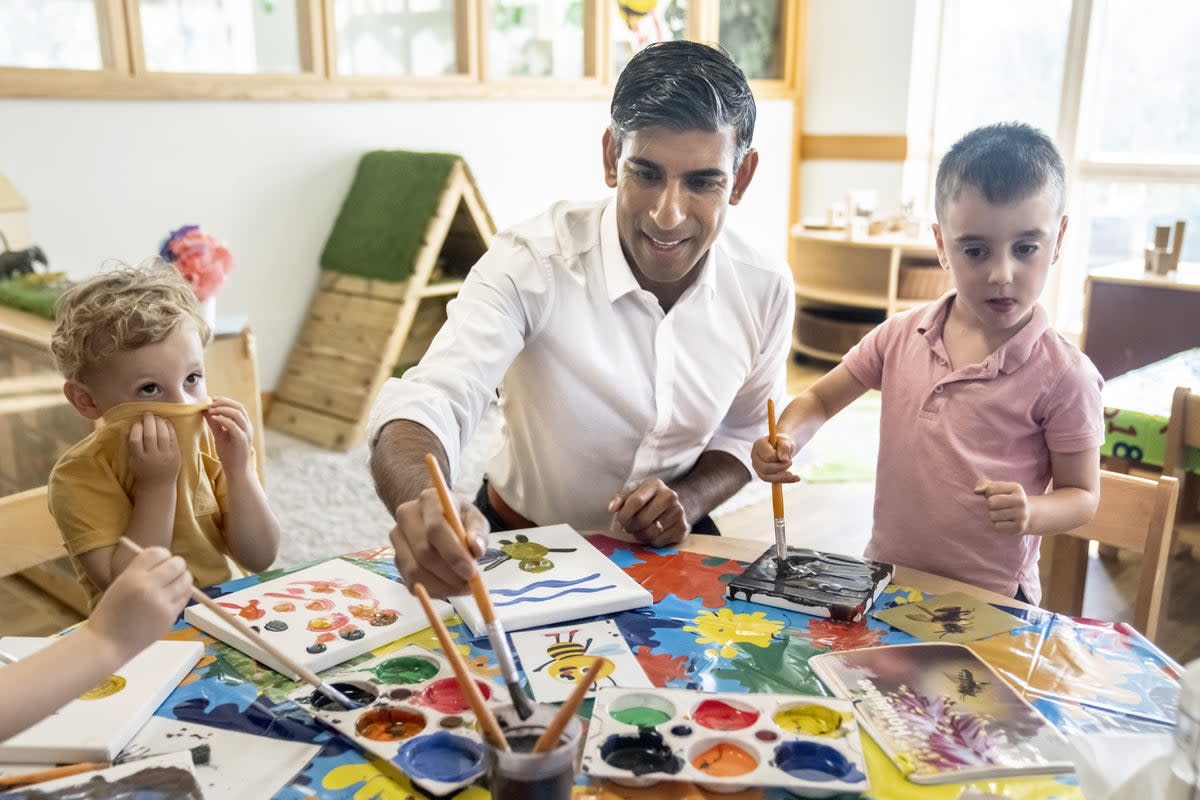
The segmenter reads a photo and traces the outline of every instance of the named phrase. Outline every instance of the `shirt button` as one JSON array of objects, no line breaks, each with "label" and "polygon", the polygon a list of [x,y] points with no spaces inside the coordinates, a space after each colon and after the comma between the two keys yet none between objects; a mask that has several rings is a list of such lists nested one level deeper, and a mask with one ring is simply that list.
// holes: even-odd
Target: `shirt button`
[{"label": "shirt button", "polygon": [[943,386],[939,384],[934,387],[934,392],[939,394],[943,392],[944,388]]}]

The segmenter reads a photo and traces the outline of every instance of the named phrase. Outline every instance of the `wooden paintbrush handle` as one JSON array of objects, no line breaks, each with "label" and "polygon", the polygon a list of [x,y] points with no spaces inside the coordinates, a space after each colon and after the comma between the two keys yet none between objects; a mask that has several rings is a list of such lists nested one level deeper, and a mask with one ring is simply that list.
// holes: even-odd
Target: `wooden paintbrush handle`
[{"label": "wooden paintbrush handle", "polygon": [[110,764],[101,762],[85,762],[62,766],[0,778],[0,789],[14,788],[70,776],[86,772],[108,768]]},{"label": "wooden paintbrush handle", "polygon": [[[453,500],[435,457],[430,452],[425,457],[427,468],[439,496],[443,511],[443,516],[458,536],[464,548],[470,553],[469,537],[455,508]],[[494,607],[477,567],[468,583],[485,623],[492,623],[496,617]]]},{"label": "wooden paintbrush handle", "polygon": [[477,684],[469,672],[446,627],[433,608],[428,594],[422,583],[413,583],[412,592],[420,602],[438,639],[443,651],[450,663],[458,683],[478,721],[484,734],[496,750],[509,750],[506,738],[496,719],[488,707]]},{"label": "wooden paintbrush handle", "polygon": [[536,742],[533,749],[533,753],[543,753],[554,748],[557,744],[568,724],[577,711],[605,661],[602,657],[594,657],[592,664],[584,674],[580,681]]}]

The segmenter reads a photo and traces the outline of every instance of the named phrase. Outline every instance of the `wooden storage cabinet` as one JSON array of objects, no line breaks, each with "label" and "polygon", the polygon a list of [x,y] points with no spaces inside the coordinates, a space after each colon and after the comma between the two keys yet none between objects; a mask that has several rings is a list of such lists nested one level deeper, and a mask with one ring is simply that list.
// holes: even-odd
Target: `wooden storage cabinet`
[{"label": "wooden storage cabinet", "polygon": [[874,325],[891,315],[934,299],[950,288],[948,273],[939,267],[934,243],[889,234],[848,240],[842,231],[814,231],[797,226],[792,229],[789,259],[795,283],[798,305],[796,329],[792,340],[795,352],[819,359],[837,361]]}]

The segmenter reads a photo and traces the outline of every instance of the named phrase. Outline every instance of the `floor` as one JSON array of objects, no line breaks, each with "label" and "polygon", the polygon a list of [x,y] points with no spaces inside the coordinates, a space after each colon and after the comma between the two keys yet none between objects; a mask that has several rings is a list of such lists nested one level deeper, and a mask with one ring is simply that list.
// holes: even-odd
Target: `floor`
[{"label": "floor", "polygon": [[[804,541],[807,546],[838,552],[861,553],[870,532],[873,500],[873,483],[819,484],[799,484],[789,485],[784,492],[789,538]],[[1200,657],[1200,566],[1200,560],[1186,555],[1173,559],[1169,568],[1168,609],[1159,636],[1159,646],[1183,664]],[[79,616],[19,577],[0,579],[0,635],[47,635],[79,620]],[[1124,555],[1114,561],[1094,557],[1090,559],[1084,615],[1099,619],[1129,619],[1137,574],[1137,557]],[[718,520],[724,535],[767,540],[774,538],[770,502],[760,502],[727,514]],[[793,395],[818,379],[829,365],[807,361],[789,366],[789,390]]]}]

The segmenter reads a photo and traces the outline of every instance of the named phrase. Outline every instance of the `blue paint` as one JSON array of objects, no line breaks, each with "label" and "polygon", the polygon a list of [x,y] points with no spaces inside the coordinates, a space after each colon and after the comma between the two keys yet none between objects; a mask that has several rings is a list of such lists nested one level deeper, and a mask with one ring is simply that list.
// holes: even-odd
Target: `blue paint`
[{"label": "blue paint", "polygon": [[779,769],[798,779],[816,782],[832,781],[837,780],[852,784],[866,779],[847,758],[834,748],[812,742],[796,741],[783,744],[776,748],[774,752],[775,763]]},{"label": "blue paint", "polygon": [[579,579],[565,580],[547,580],[535,582],[519,588],[509,589],[496,589],[490,590],[490,594],[498,596],[518,596],[542,588],[561,588],[587,582],[599,577],[601,573],[594,573]]},{"label": "blue paint", "polygon": [[534,603],[544,602],[555,599],[562,596],[575,593],[592,593],[614,588],[616,586],[611,584],[592,588],[575,588],[567,589],[558,593],[544,597],[530,598],[524,597],[498,603],[493,603],[495,607],[507,606],[525,602]]},{"label": "blue paint", "polygon": [[687,737],[693,732],[691,727],[686,725],[677,725],[670,730],[672,734],[678,737]]},{"label": "blue paint", "polygon": [[482,745],[472,740],[443,731],[431,735],[417,737],[406,742],[401,746],[392,760],[404,773],[417,780],[430,780],[448,783],[457,783],[469,780],[482,774],[484,750]]}]

